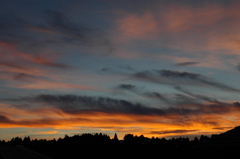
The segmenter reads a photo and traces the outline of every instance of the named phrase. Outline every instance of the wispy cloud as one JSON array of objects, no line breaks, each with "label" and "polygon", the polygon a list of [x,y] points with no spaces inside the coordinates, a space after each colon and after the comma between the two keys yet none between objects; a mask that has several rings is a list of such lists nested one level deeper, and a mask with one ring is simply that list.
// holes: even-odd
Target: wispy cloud
[{"label": "wispy cloud", "polygon": [[17,73],[19,74],[15,74],[13,77],[14,80],[19,80],[24,81],[35,80],[38,78],[36,77],[35,76],[24,73]]},{"label": "wispy cloud", "polygon": [[127,84],[121,84],[117,86],[118,89],[122,89],[129,90],[131,91],[135,89],[137,87],[135,85]]},{"label": "wispy cloud", "polygon": [[45,27],[45,29],[47,28],[51,30],[59,32],[61,34],[65,35],[65,37],[62,37],[62,41],[63,40],[66,42],[70,42],[76,40],[80,41],[84,43],[90,40],[86,35],[94,31],[91,29],[87,29],[87,28],[69,21],[68,19],[63,13],[51,10],[46,10],[44,14],[44,18],[46,19],[47,25],[45,26],[43,24],[43,28]]},{"label": "wispy cloud", "polygon": [[178,86],[174,88],[176,88],[176,89],[184,93],[193,97],[197,99],[199,99],[209,102],[213,103],[224,104],[224,103],[217,100],[208,96],[201,95],[195,94],[184,89]]},{"label": "wispy cloud", "polygon": [[184,62],[175,64],[177,66],[187,66],[196,65],[200,63],[198,62]]},{"label": "wispy cloud", "polygon": [[164,95],[157,92],[145,92],[143,95],[153,99],[157,99],[165,102],[170,103],[170,100]]},{"label": "wispy cloud", "polygon": [[34,61],[35,63],[47,66],[58,68],[65,69],[66,68],[70,68],[70,66],[68,66],[68,65],[55,62],[54,62],[42,57],[37,57],[33,59],[33,63]]},{"label": "wispy cloud", "polygon": [[146,70],[148,71],[137,72],[132,76],[136,79],[148,81],[156,83],[168,84],[173,85],[185,84],[192,85],[202,84],[208,86],[214,87],[222,90],[231,92],[235,92],[239,93],[240,91],[239,89],[235,88],[232,87],[215,81],[200,74],[182,71],[164,70],[151,70],[153,71]]},{"label": "wispy cloud", "polygon": [[184,133],[195,132],[199,130],[170,130],[168,131],[153,131],[149,133],[154,134],[180,134]]},{"label": "wispy cloud", "polygon": [[20,64],[16,62],[10,62],[4,61],[0,61],[0,65],[4,66],[11,67],[19,69],[22,69],[27,68],[25,66]]}]

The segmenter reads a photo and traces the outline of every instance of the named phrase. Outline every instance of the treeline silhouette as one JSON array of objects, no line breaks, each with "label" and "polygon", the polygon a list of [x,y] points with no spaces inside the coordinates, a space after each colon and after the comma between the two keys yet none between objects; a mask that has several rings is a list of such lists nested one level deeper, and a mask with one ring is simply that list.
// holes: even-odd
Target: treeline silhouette
[{"label": "treeline silhouette", "polygon": [[153,157],[157,155],[163,157],[178,157],[184,154],[187,150],[207,141],[211,139],[211,137],[201,135],[200,138],[195,137],[192,141],[187,136],[186,138],[182,137],[169,139],[153,137],[151,138],[144,137],[143,135],[137,136],[132,135],[134,134],[126,134],[121,142],[118,138],[116,133],[112,140],[108,135],[100,133],[93,134],[87,133],[80,135],[75,135],[70,137],[66,134],[64,138],[55,139],[51,140],[41,139],[40,140],[36,139],[32,140],[28,137],[23,138],[19,137],[12,138],[10,141],[6,142],[4,140],[0,141],[2,143],[4,143],[24,146],[30,149],[55,159],[80,158],[86,158],[98,156],[99,157],[124,157],[128,156],[139,157]]},{"label": "treeline silhouette", "polygon": [[199,158],[210,159],[214,158],[221,159],[239,159],[240,141],[240,126],[221,134],[214,134],[210,137],[202,135],[199,138],[195,137],[192,141],[187,137],[181,137],[168,139],[155,137],[149,138],[142,136],[144,135],[136,136],[127,133],[121,141],[118,138],[116,133],[112,139],[108,135],[100,133],[92,134],[88,133],[79,135],[75,135],[70,137],[66,134],[64,138],[55,139],[51,140],[41,139],[40,140],[36,139],[33,140],[28,137],[23,138],[16,137],[7,142],[0,140],[0,144],[22,145],[23,146],[54,159],[67,159],[102,158],[160,158],[195,158],[193,159]]}]

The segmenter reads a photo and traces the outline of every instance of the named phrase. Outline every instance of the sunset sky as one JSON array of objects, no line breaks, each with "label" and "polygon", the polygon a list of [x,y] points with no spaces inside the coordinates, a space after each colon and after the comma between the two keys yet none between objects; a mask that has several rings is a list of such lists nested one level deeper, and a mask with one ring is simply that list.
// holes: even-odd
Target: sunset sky
[{"label": "sunset sky", "polygon": [[85,133],[97,133],[101,132],[112,137],[116,132],[121,139],[125,134],[143,135],[147,137],[154,137],[196,136],[200,134],[217,134],[240,125],[240,2],[228,0],[149,0],[143,1],[133,0],[12,0],[0,0],[0,140],[9,140],[13,137],[22,137],[29,136],[33,139],[50,139],[62,137],[66,134],[71,135]]}]

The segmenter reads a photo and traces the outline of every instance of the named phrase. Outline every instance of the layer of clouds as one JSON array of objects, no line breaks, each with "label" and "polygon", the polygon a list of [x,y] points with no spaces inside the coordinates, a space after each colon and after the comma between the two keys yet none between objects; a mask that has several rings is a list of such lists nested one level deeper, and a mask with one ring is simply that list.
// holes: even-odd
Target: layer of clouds
[{"label": "layer of clouds", "polygon": [[[55,95],[44,94],[31,97],[24,97],[17,99],[9,99],[5,101],[18,102],[16,101],[28,102],[29,104],[36,105],[31,107],[31,109],[38,109],[46,105],[50,108],[58,109],[65,113],[70,114],[82,114],[94,112],[100,112],[110,114],[126,114],[154,116],[169,116],[173,115],[184,116],[193,115],[214,114],[223,114],[228,112],[232,110],[232,109],[236,109],[240,108],[236,103],[221,104],[220,102],[212,104],[202,104],[198,103],[192,104],[191,108],[188,107],[189,103],[185,103],[176,107],[160,108],[156,108],[144,105],[140,103],[136,103],[125,100],[116,99],[112,98],[100,97],[82,96],[72,95]],[[20,105],[21,109],[24,109],[24,106]],[[25,109],[29,109],[28,104]]]}]

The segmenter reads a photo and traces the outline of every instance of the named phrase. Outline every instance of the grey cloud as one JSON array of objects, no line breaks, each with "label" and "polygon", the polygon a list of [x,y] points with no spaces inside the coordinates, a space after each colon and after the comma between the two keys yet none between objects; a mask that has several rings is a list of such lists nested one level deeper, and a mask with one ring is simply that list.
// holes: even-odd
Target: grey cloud
[{"label": "grey cloud", "polygon": [[11,43],[21,42],[20,38],[21,39],[25,39],[25,36],[23,35],[21,35],[21,33],[26,31],[24,25],[25,22],[22,20],[21,20],[15,16],[12,16],[8,17],[0,17],[0,35],[0,40],[7,43]]},{"label": "grey cloud", "polygon": [[108,70],[108,68],[102,68],[101,71],[103,71],[103,72]]},{"label": "grey cloud", "polygon": [[0,116],[0,123],[12,123],[12,121],[5,116],[1,115]]},{"label": "grey cloud", "polygon": [[174,88],[176,88],[176,89],[182,92],[195,98],[210,102],[215,103],[217,103],[224,104],[224,103],[212,98],[202,95],[195,94],[184,89],[178,86]]},{"label": "grey cloud", "polygon": [[183,94],[175,94],[175,98],[176,102],[178,105],[191,104],[195,104],[198,103],[196,104],[200,103],[195,99],[189,96],[187,96]]},{"label": "grey cloud", "polygon": [[[47,125],[54,125],[59,124],[57,123],[61,122],[61,120],[51,119],[45,119],[47,118],[41,119],[34,119],[28,120],[30,119],[20,120],[14,120],[7,117],[3,115],[0,115],[0,122],[1,124],[5,124],[12,125],[10,124],[24,126],[28,125],[26,126]],[[84,119],[80,119],[82,118],[78,119],[80,121],[84,121]]]},{"label": "grey cloud", "polygon": [[156,70],[156,72],[157,72],[162,76],[170,78],[183,78],[196,80],[197,79],[203,78],[203,76],[199,74],[187,72],[174,71],[170,70]]},{"label": "grey cloud", "polygon": [[136,86],[135,85],[127,84],[121,84],[116,87],[119,89],[123,89],[132,91],[132,90],[136,89]]},{"label": "grey cloud", "polygon": [[168,70],[154,70],[150,71],[146,70],[148,71],[136,72],[136,73],[132,75],[135,79],[144,80],[156,83],[173,85],[184,84],[190,84],[192,85],[203,84],[220,89],[226,91],[239,93],[240,91],[240,90],[224,84],[216,82],[200,74],[193,73],[187,72],[176,71]]},{"label": "grey cloud", "polygon": [[13,77],[14,80],[19,80],[24,81],[35,80],[38,78],[36,77],[35,76],[24,73],[17,73],[19,74],[15,74]]},{"label": "grey cloud", "polygon": [[196,65],[200,63],[198,62],[184,62],[182,63],[178,63],[174,65],[176,66],[187,66]]},{"label": "grey cloud", "polygon": [[47,28],[54,30],[56,30],[60,32],[65,34],[69,36],[64,38],[65,42],[74,40],[75,39],[70,39],[70,37],[73,38],[77,38],[78,40],[82,40],[82,42],[85,42],[87,39],[85,32],[90,32],[93,30],[87,29],[79,25],[75,24],[74,23],[69,21],[66,16],[62,13],[51,10],[46,10],[44,16],[47,21],[48,25]]},{"label": "grey cloud", "polygon": [[145,93],[144,94],[144,95],[150,98],[157,99],[163,101],[167,103],[170,103],[170,100],[164,95],[157,92],[147,92]]},{"label": "grey cloud", "polygon": [[104,54],[106,56],[111,53],[115,51],[116,48],[114,46],[111,42],[106,35],[107,33],[100,29],[95,28],[91,27],[85,26],[82,24],[76,23],[72,21],[69,20],[64,13],[55,11],[53,10],[46,10],[44,13],[44,17],[46,20],[46,24],[44,25],[40,25],[41,28],[52,30],[52,31],[60,33],[60,35],[58,39],[60,38],[65,45],[65,43],[72,44],[82,44],[87,45],[85,44],[95,45],[100,47],[104,47],[106,51]]},{"label": "grey cloud", "polygon": [[240,103],[238,102],[234,102],[233,105],[237,107],[240,107]]},{"label": "grey cloud", "polygon": [[55,107],[62,110],[62,111],[67,113],[74,114],[88,112],[92,112],[97,111],[95,112],[116,113],[121,113],[132,114],[147,115],[162,114],[163,116],[164,112],[163,111],[155,108],[150,108],[146,107],[141,104],[137,103],[132,103],[128,101],[124,100],[119,100],[110,98],[98,97],[83,96],[67,95],[58,96],[50,95],[39,95],[29,100],[31,100],[37,102],[43,102],[51,104]]},{"label": "grey cloud", "polygon": [[[33,20],[24,18],[17,15],[10,14],[7,16],[0,16],[0,41],[1,41],[16,45],[18,50],[31,54],[37,53],[44,50],[49,47],[61,44],[60,48],[61,47],[67,47],[70,45],[85,47],[88,47],[94,45],[100,48],[100,47],[104,49],[104,54],[112,53],[115,49],[114,45],[112,44],[107,35],[108,34],[101,29],[83,25],[85,24],[78,23],[68,18],[65,13],[52,10],[45,10],[41,15],[37,15],[38,21]],[[38,34],[42,32],[45,34]]]},{"label": "grey cloud", "polygon": [[240,65],[239,63],[236,67],[239,72],[240,70]]},{"label": "grey cloud", "polygon": [[149,133],[154,134],[166,134],[179,133],[177,134],[181,133],[185,133],[199,131],[197,130],[170,130],[168,131],[152,131]]}]

